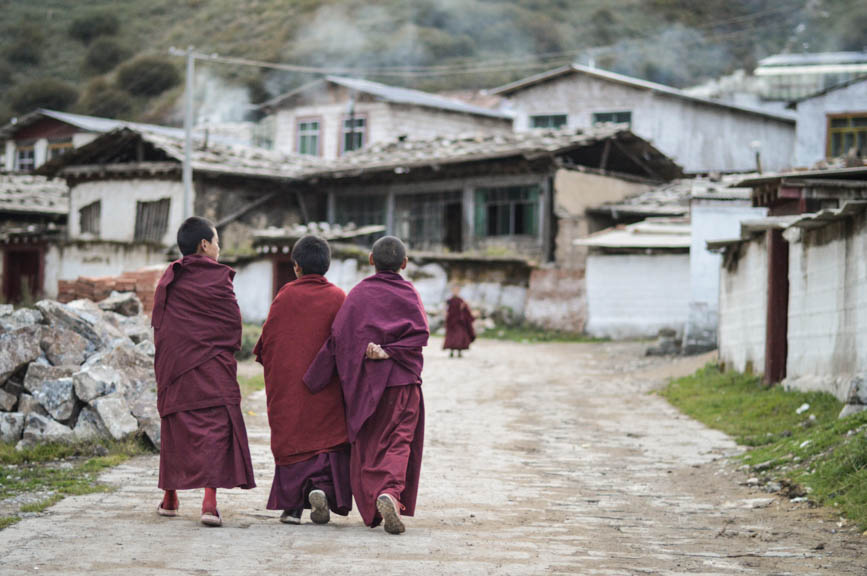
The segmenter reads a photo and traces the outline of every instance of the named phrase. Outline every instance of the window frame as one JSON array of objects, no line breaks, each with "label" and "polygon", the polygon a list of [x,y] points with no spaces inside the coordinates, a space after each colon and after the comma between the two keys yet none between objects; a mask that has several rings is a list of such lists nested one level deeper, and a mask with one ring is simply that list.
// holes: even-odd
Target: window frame
[{"label": "window frame", "polygon": [[[63,139],[61,140],[49,141],[46,153],[46,161],[50,161],[57,157],[61,156],[73,150],[74,147],[71,139]],[[63,150],[58,154],[56,152],[60,150]]]},{"label": "window frame", "polygon": [[[78,210],[79,214],[79,235],[90,234],[98,238],[101,232],[101,200],[96,200],[82,207]],[[85,226],[86,222],[88,226],[86,230]]]},{"label": "window frame", "polygon": [[[625,124],[631,128],[632,124],[632,110],[605,110],[601,111],[595,111],[591,112],[591,126],[596,126],[604,124]],[[619,114],[629,114],[629,119],[625,122],[617,122],[613,120],[609,121],[608,120],[602,121],[598,120],[598,115],[608,115],[615,116]]]},{"label": "window frame", "polygon": [[[539,220],[540,214],[543,208],[543,188],[537,184],[529,185],[479,187],[474,190],[475,202],[475,221],[474,226],[475,236],[480,239],[495,238],[512,238],[521,237],[538,238],[541,232],[541,226]],[[495,208],[507,206],[508,214],[508,232],[491,234],[491,226],[490,209]],[[518,205],[530,207],[530,214],[525,223],[529,223],[531,232],[518,233]],[[489,194],[497,191],[510,192],[526,192],[528,197],[524,199],[490,199]]]},{"label": "window frame", "polygon": [[[133,239],[136,242],[161,245],[163,244],[163,239],[168,230],[168,226],[171,215],[171,198],[166,197],[155,200],[137,200]],[[163,209],[165,213],[162,222],[150,222],[142,221],[144,218],[144,209],[147,207],[156,207],[159,205],[165,205]],[[158,213],[156,216],[160,217],[164,215]],[[154,216],[149,216],[149,218],[154,218]]]},{"label": "window frame", "polygon": [[348,152],[345,148],[345,138],[349,131],[346,128],[346,122],[354,118],[356,122],[360,120],[363,121],[363,129],[360,133],[361,137],[361,143],[359,147],[349,151],[349,152],[362,149],[368,144],[368,135],[369,125],[367,113],[357,113],[351,116],[347,114],[341,116],[339,127],[339,151],[339,156],[341,156]]},{"label": "window frame", "polygon": [[[35,143],[20,145],[16,145],[15,150],[15,155],[14,164],[15,172],[30,172],[36,169],[36,162]],[[30,152],[30,162],[28,168],[22,168],[21,163],[21,152]]]},{"label": "window frame", "polygon": [[[826,145],[825,154],[827,159],[835,158],[832,154],[833,150],[833,136],[836,134],[852,134],[857,147],[858,144],[858,135],[863,134],[862,138],[865,140],[865,150],[867,150],[867,123],[863,126],[856,126],[852,120],[861,119],[867,120],[867,111],[861,112],[851,112],[830,114],[826,114]],[[832,127],[833,121],[842,119],[848,120],[849,125],[844,127]],[[849,149],[841,150],[840,156],[845,156]]]},{"label": "window frame", "polygon": [[[568,127],[568,113],[554,113],[552,114],[531,114],[528,118],[530,124],[529,128],[535,130],[557,130]],[[562,117],[563,121],[559,126],[537,126],[533,125],[535,120],[543,118],[551,119]]]},{"label": "window frame", "polygon": [[[295,127],[295,150],[298,155],[304,155],[322,157],[323,133],[324,124],[322,116],[306,116],[296,118]],[[305,136],[313,136],[302,132],[301,124],[317,122],[316,139],[316,151],[314,154],[306,153],[302,153],[301,148],[301,138]]]}]

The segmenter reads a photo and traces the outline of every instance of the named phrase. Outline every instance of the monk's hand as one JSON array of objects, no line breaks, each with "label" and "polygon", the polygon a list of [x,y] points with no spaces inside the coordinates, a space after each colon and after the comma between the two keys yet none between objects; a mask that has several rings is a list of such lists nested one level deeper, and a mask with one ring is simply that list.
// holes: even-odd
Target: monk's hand
[{"label": "monk's hand", "polygon": [[377,344],[371,342],[368,345],[366,351],[366,358],[374,360],[381,360],[388,359],[389,355]]}]

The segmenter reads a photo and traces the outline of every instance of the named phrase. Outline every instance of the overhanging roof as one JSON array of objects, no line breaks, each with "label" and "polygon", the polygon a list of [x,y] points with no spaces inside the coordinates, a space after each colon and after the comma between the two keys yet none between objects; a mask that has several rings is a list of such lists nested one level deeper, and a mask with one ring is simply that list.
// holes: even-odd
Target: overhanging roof
[{"label": "overhanging roof", "polygon": [[607,229],[584,238],[573,240],[574,245],[595,248],[618,249],[639,249],[672,250],[682,251],[690,249],[691,241],[691,226],[688,219],[658,219],[649,219],[633,224]]},{"label": "overhanging roof", "polygon": [[493,89],[490,94],[506,96],[533,86],[556,79],[562,76],[578,73],[594,77],[599,79],[661,94],[704,105],[725,109],[734,112],[758,116],[772,120],[789,124],[795,124],[796,119],[788,114],[779,114],[756,108],[736,105],[714,100],[690,95],[682,90],[672,87],[592,67],[575,64],[570,64],[519,80]]},{"label": "overhanging roof", "polygon": [[185,133],[182,129],[151,124],[138,123],[106,118],[83,115],[40,108],[8,123],[0,129],[0,139],[9,138],[15,132],[44,118],[50,118],[68,124],[86,132],[104,133],[123,128],[145,131],[149,133],[163,135],[178,138],[183,138]]}]

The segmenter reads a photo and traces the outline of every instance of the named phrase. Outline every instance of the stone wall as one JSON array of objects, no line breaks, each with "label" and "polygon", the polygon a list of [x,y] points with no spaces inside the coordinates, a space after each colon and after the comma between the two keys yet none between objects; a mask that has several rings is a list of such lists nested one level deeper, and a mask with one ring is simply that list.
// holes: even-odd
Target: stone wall
[{"label": "stone wall", "polygon": [[719,308],[719,358],[725,368],[743,372],[760,373],[764,370],[768,297],[768,255],[765,235],[760,235],[742,244],[726,256],[727,260],[721,269]]}]

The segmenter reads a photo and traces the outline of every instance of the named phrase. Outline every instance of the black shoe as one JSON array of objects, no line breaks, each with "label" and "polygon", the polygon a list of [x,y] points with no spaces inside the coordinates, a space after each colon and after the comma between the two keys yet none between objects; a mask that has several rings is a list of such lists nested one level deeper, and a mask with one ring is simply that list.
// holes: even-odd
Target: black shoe
[{"label": "black shoe", "polygon": [[279,520],[283,523],[298,525],[301,523],[301,519],[302,509],[297,509],[295,510],[284,510]]}]

